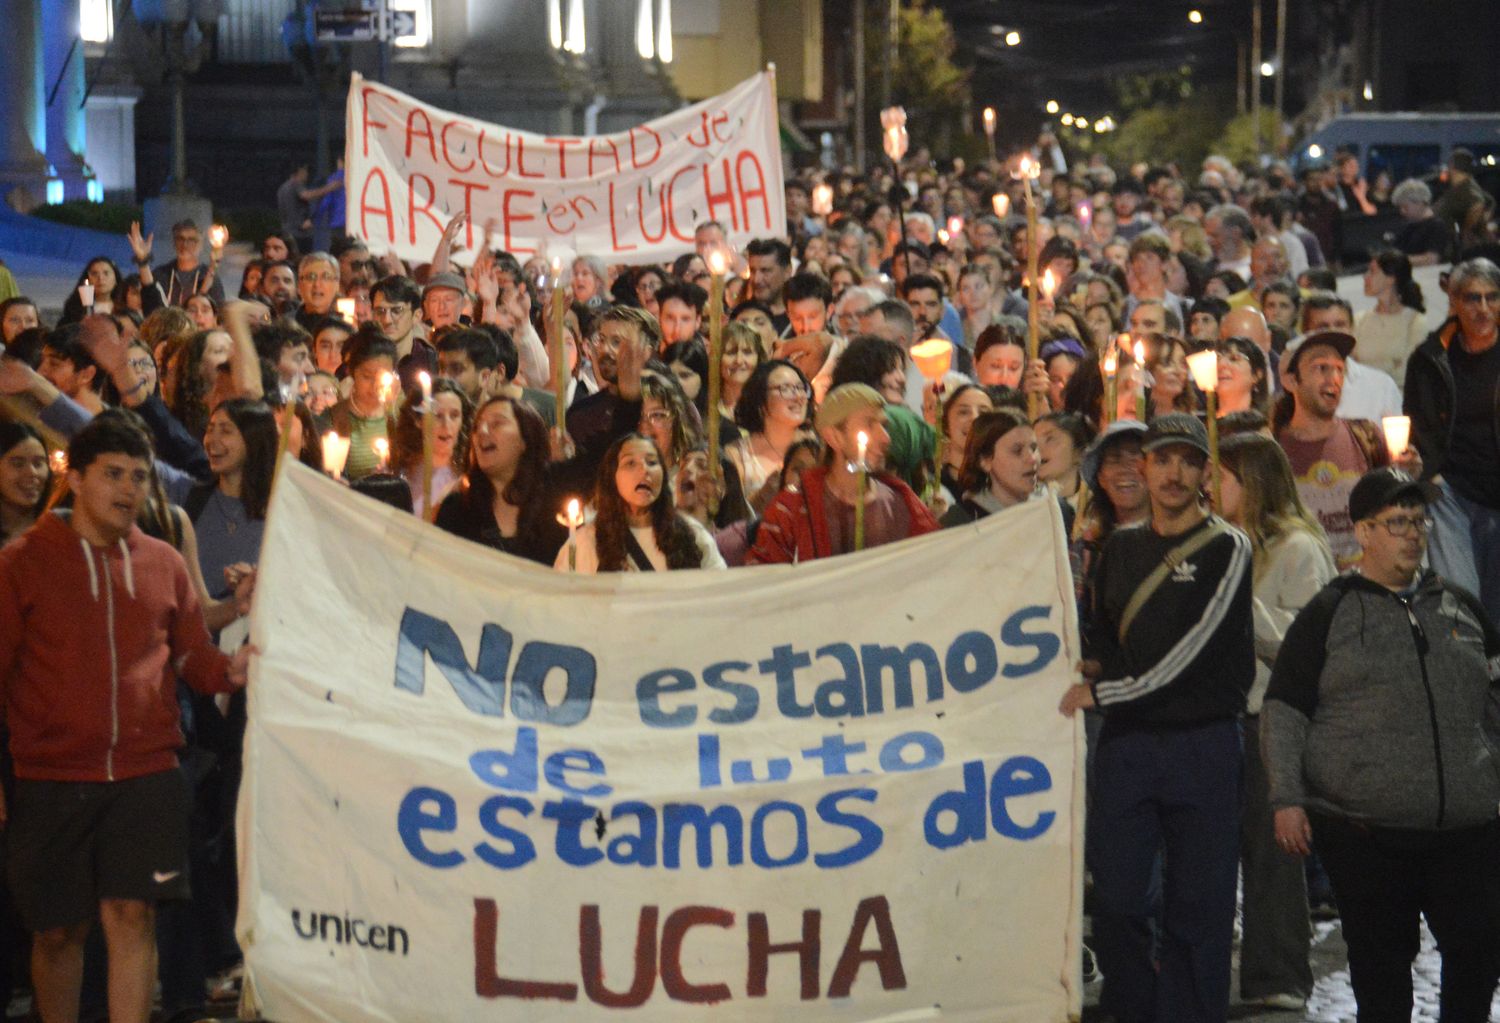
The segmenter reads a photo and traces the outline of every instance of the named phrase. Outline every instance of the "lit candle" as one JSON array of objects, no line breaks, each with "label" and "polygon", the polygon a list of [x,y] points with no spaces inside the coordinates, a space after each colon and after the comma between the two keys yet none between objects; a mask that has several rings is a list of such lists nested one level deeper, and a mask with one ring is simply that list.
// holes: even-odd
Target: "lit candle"
[{"label": "lit candle", "polygon": [[818,216],[827,216],[833,211],[833,187],[826,183],[816,185],[813,189],[811,199],[811,211]]},{"label": "lit candle", "polygon": [[1077,215],[1081,225],[1086,231],[1089,227],[1092,219],[1092,207],[1090,203],[1085,202],[1080,204],[1077,210]]},{"label": "lit candle", "polygon": [[939,242],[946,247],[950,239],[950,232],[946,229],[939,229],[937,233]]},{"label": "lit candle", "polygon": [[209,236],[212,249],[217,250],[222,250],[229,239],[229,232],[226,226],[221,224],[214,224],[210,229]]},{"label": "lit candle", "polygon": [[580,501],[576,498],[570,498],[567,503],[565,513],[557,515],[557,521],[568,528],[569,532],[568,547],[568,563],[570,572],[576,572],[576,536],[577,530],[583,523]]},{"label": "lit candle", "polygon": [[372,448],[377,458],[377,471],[384,472],[388,470],[389,458],[389,441],[384,437],[375,437],[372,443]]},{"label": "lit candle", "polygon": [[1002,191],[994,194],[992,198],[992,205],[996,216],[1003,220],[1008,216],[1010,208],[1010,198],[1008,193]]},{"label": "lit candle", "polygon": [[423,394],[422,419],[422,471],[421,480],[423,503],[423,517],[433,519],[433,491],[435,436],[435,407],[432,397],[432,381],[429,373],[423,369],[417,375]]},{"label": "lit candle", "polygon": [[68,460],[66,451],[62,450],[58,450],[51,453],[49,460],[50,467],[53,474],[60,475],[66,472],[68,468]]},{"label": "lit candle", "polygon": [[983,123],[988,145],[990,159],[994,160],[996,156],[995,142],[996,124],[996,113],[993,107],[985,107],[983,111]]},{"label": "lit candle", "polygon": [[323,464],[325,472],[336,479],[342,476],[346,464],[351,442],[349,438],[341,436],[335,431],[329,431],[322,437]]},{"label": "lit candle", "polygon": [[913,346],[909,353],[913,363],[926,380],[932,383],[937,407],[933,476],[930,484],[934,493],[940,484],[941,459],[944,439],[942,405],[943,381],[951,366],[954,346],[945,338],[934,337]]},{"label": "lit candle", "polygon": [[946,226],[950,237],[957,237],[961,235],[964,229],[965,223],[963,216],[954,216],[948,218]]},{"label": "lit candle", "polygon": [[356,319],[357,301],[353,298],[337,298],[335,304],[339,317],[349,324],[357,326]]},{"label": "lit candle", "polygon": [[1196,353],[1187,357],[1189,371],[1200,390],[1204,392],[1207,403],[1206,425],[1210,451],[1214,508],[1221,509],[1220,472],[1217,421],[1217,405],[1218,355],[1216,351],[1209,350]]},{"label": "lit candle", "polygon": [[1136,419],[1143,423],[1147,421],[1145,350],[1143,342],[1138,340],[1134,342],[1133,351],[1135,362],[1135,370],[1134,375],[1136,390]]},{"label": "lit candle", "polygon": [[565,328],[565,293],[563,287],[562,260],[555,256],[552,261],[553,288],[552,297],[552,311],[553,345],[552,358],[556,424],[560,435],[566,436],[566,412],[568,373]]},{"label": "lit candle", "polygon": [[1382,425],[1389,453],[1392,460],[1399,460],[1409,448],[1411,421],[1408,416],[1387,416],[1382,418]]},{"label": "lit candle", "polygon": [[1103,426],[1114,421],[1117,409],[1116,386],[1117,352],[1112,345],[1104,355],[1101,365],[1102,372],[1104,379],[1104,395],[1102,411]]},{"label": "lit candle", "polygon": [[[1027,283],[1028,305],[1027,366],[1031,365],[1039,356],[1039,305],[1037,291],[1039,281],[1038,264],[1039,251],[1038,238],[1038,211],[1031,183],[1032,178],[1039,175],[1039,167],[1029,154],[1022,154],[1018,166],[1018,175],[1023,182],[1026,204],[1027,232]],[[1033,421],[1042,414],[1041,394],[1031,392],[1028,396],[1028,414]]]},{"label": "lit candle", "polygon": [[94,285],[90,281],[86,280],[78,286],[77,292],[82,306],[86,310],[91,312],[94,305],[95,293]]},{"label": "lit candle", "polygon": [[727,259],[724,251],[717,248],[709,252],[707,260],[711,278],[709,313],[708,390],[706,431],[709,449],[709,472],[714,485],[711,489],[709,506],[711,515],[717,514],[718,495],[723,478],[721,460],[722,340],[724,317],[724,275],[727,268]]},{"label": "lit candle", "polygon": [[390,371],[385,371],[381,374],[379,392],[381,405],[386,408],[392,400],[397,379],[396,374]]},{"label": "lit candle", "polygon": [[1041,281],[1041,287],[1045,303],[1049,305],[1053,303],[1054,297],[1058,286],[1058,282],[1052,269],[1049,266],[1043,273]]},{"label": "lit candle", "polygon": [[854,551],[863,550],[864,542],[864,511],[867,474],[867,461],[868,436],[863,430],[857,433],[856,487]]}]

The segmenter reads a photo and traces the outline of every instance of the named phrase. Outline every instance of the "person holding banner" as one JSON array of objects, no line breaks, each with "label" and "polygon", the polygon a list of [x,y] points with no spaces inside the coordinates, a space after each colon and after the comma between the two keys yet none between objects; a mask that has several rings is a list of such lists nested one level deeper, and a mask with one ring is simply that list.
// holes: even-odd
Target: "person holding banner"
[{"label": "person holding banner", "polygon": [[[1240,826],[1241,743],[1238,723],[1255,671],[1250,543],[1244,534],[1205,512],[1200,495],[1209,478],[1206,427],[1190,414],[1174,413],[1157,417],[1146,430],[1142,446],[1152,516],[1145,527],[1115,531],[1098,565],[1095,612],[1081,682],[1068,688],[1059,707],[1066,716],[1097,705],[1104,717],[1095,762],[1095,792],[1087,842],[1097,901],[1092,943],[1106,979],[1100,1004],[1124,1023],[1206,1023],[1225,1020],[1229,1001]],[[1153,890],[1162,848],[1163,926],[1153,949]]]},{"label": "person holding banner", "polygon": [[566,538],[566,531],[555,520],[561,501],[548,474],[549,443],[545,424],[535,409],[514,397],[501,395],[485,400],[474,414],[473,427],[468,439],[467,466],[463,478],[442,501],[436,519],[437,527],[470,540],[522,558],[550,566]]},{"label": "person holding banner", "polygon": [[[885,427],[886,402],[872,386],[852,382],[833,389],[818,410],[815,423],[825,447],[823,465],[803,471],[798,490],[783,489],[767,507],[746,564],[786,564],[849,553],[935,531],[939,526],[931,511],[903,481],[883,470],[890,439]],[[855,502],[864,501],[863,538],[857,536]]]},{"label": "person holding banner", "polygon": [[722,569],[727,567],[707,529],[695,519],[676,510],[671,488],[667,486],[661,453],[653,439],[634,433],[622,437],[609,447],[601,466],[594,495],[595,519],[577,530],[558,554],[553,567],[562,572],[660,571],[695,568]]},{"label": "person holding banner", "polygon": [[68,482],[75,501],[69,514],[47,514],[29,534],[0,552],[0,684],[18,781],[12,806],[0,802],[0,824],[6,825],[11,890],[23,921],[34,934],[32,969],[37,1010],[43,1020],[77,1020],[86,940],[97,917],[109,950],[109,1016],[119,1023],[146,1023],[150,1016],[156,961],[154,934],[156,903],[188,897],[188,794],[174,751],[182,742],[175,691],[178,676],[200,693],[233,692],[245,686],[252,647],[243,647],[231,658],[213,647],[185,561],[169,544],[145,536],[135,524],[149,493],[152,452],[147,434],[116,416],[104,416],[85,427],[69,443]]}]

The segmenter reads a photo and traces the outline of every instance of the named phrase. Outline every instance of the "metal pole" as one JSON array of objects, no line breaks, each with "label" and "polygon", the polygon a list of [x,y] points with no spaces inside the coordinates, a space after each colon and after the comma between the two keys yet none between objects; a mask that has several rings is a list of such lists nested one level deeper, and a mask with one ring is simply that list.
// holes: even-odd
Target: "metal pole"
[{"label": "metal pole", "polygon": [[1261,115],[1261,105],[1262,85],[1261,81],[1262,47],[1262,0],[1254,0],[1252,8],[1251,53],[1248,71],[1251,84],[1251,114],[1253,125],[1254,150],[1256,159],[1260,156],[1262,148]]},{"label": "metal pole", "polygon": [[1285,88],[1287,69],[1285,59],[1286,26],[1287,18],[1287,0],[1278,0],[1277,9],[1276,42],[1276,74],[1274,82],[1274,104],[1277,117],[1278,137],[1274,142],[1274,147],[1279,151],[1282,139],[1279,126],[1285,114],[1284,108]]},{"label": "metal pole", "polygon": [[866,163],[866,54],[865,0],[854,0],[852,17],[854,90],[853,131],[854,163],[858,174],[864,174]]},{"label": "metal pole", "polygon": [[1247,60],[1247,50],[1244,38],[1236,39],[1237,46],[1236,65],[1237,78],[1236,83],[1237,111],[1238,115],[1244,115],[1248,109],[1248,97],[1246,76]]}]

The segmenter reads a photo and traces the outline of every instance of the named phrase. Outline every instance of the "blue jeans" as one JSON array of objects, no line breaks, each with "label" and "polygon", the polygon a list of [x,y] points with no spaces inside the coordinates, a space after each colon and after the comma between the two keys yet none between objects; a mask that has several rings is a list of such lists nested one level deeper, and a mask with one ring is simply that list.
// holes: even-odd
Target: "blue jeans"
[{"label": "blue jeans", "polygon": [[1428,554],[1431,566],[1441,577],[1478,596],[1493,624],[1500,625],[1500,512],[1463,497],[1445,481],[1440,484],[1442,495],[1429,508],[1435,525],[1429,540]]},{"label": "blue jeans", "polygon": [[[1125,1023],[1223,1023],[1229,1002],[1240,827],[1241,740],[1238,722],[1228,720],[1180,730],[1111,734],[1107,721],[1096,757],[1096,793],[1086,837],[1096,899],[1093,946],[1105,976],[1101,1006]],[[1164,848],[1163,910],[1157,962],[1153,961],[1153,870]]]}]

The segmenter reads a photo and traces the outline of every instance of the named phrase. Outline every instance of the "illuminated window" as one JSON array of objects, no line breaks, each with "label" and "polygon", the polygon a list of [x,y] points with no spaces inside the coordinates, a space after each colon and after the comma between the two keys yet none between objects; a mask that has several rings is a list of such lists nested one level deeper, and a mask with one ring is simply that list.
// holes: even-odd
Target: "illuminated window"
[{"label": "illuminated window", "polygon": [[390,0],[391,11],[411,12],[415,19],[415,31],[412,35],[399,37],[394,40],[398,47],[425,47],[431,43],[432,29],[431,0]]},{"label": "illuminated window", "polygon": [[91,43],[106,43],[111,39],[114,27],[113,21],[112,0],[81,0],[80,9],[80,35],[84,42]]}]

